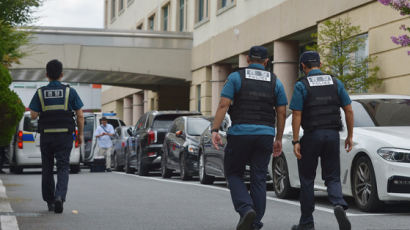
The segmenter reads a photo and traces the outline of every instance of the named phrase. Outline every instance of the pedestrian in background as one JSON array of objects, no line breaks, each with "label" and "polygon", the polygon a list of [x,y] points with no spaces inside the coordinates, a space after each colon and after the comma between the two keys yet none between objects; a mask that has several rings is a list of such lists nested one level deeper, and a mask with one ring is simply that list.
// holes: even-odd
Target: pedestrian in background
[{"label": "pedestrian in background", "polygon": [[102,117],[100,126],[98,126],[95,132],[95,136],[97,137],[97,141],[99,146],[98,156],[104,156],[106,160],[106,170],[107,172],[111,172],[111,153],[113,144],[111,138],[114,134],[114,129],[112,125],[107,123],[107,119],[106,117]]},{"label": "pedestrian in background", "polygon": [[[295,86],[290,106],[293,111],[293,119],[292,121],[294,153],[298,160],[298,166],[301,189],[300,193],[301,213],[299,224],[292,227],[292,230],[315,230],[313,217],[314,205],[314,184],[319,156],[321,160],[322,177],[327,187],[328,197],[330,201],[334,206],[334,212],[341,230],[351,230],[351,225],[346,215],[347,204],[343,198],[340,177],[340,144],[339,133],[342,129],[342,124],[340,112],[340,107],[342,107],[345,113],[348,135],[345,141],[345,147],[347,152],[351,151],[353,143],[352,139],[353,135],[353,114],[350,98],[341,81],[334,77],[326,74],[320,70],[321,64],[318,52],[309,51],[302,54],[300,58],[300,70],[306,75],[299,79]],[[302,126],[304,132],[301,140],[299,142],[299,136],[300,126]]]},{"label": "pedestrian in background", "polygon": [[[33,97],[29,106],[31,114],[31,119],[36,119],[39,115],[38,128],[40,135],[40,145],[42,164],[42,192],[43,200],[47,202],[48,210],[57,213],[63,213],[63,204],[66,198],[69,176],[69,168],[70,154],[73,147],[73,134],[75,127],[74,111],[75,111],[78,130],[78,144],[82,143],[84,120],[82,108],[83,104],[75,89],[61,83],[63,66],[61,62],[57,60],[51,60],[46,67],[46,75],[49,81],[48,85],[38,89]],[[54,158],[56,159],[57,171],[57,184],[55,187],[54,175],[53,177]]]},{"label": "pedestrian in background", "polygon": [[[269,61],[267,49],[261,46],[254,46],[250,50],[247,60],[249,66],[234,72],[229,75],[221,94],[221,98],[216,113],[212,129],[212,140],[214,147],[218,149],[218,145],[222,144],[218,131],[228,109],[233,124],[228,131],[227,144],[225,151],[224,168],[234,207],[241,217],[236,230],[254,230],[261,229],[263,225],[261,221],[264,215],[266,206],[266,179],[268,166],[272,152],[278,157],[282,151],[282,138],[285,120],[287,100],[283,85],[274,74],[264,70]],[[243,180],[246,164],[250,164],[250,194]],[[275,139],[275,127],[277,119],[277,131]]]}]

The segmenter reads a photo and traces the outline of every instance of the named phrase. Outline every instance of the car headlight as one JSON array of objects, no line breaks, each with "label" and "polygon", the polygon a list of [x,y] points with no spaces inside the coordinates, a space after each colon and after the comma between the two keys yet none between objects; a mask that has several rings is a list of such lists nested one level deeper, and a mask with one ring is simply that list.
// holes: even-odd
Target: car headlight
[{"label": "car headlight", "polygon": [[199,152],[198,151],[198,147],[193,145],[189,145],[188,148],[188,152],[193,153]]},{"label": "car headlight", "polygon": [[410,150],[406,149],[392,148],[379,148],[377,152],[382,158],[388,161],[395,162],[403,162],[410,163]]}]

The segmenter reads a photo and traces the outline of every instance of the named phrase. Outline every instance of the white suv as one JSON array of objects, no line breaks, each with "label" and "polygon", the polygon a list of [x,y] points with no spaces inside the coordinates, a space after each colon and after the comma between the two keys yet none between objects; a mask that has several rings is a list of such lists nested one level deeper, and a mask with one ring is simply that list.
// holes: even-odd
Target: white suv
[{"label": "white suv", "polygon": [[[38,119],[32,121],[30,117],[30,112],[25,112],[23,117],[19,123],[17,127],[16,133],[11,142],[10,147],[9,155],[10,171],[18,174],[22,173],[24,168],[34,168],[41,167],[42,163],[41,159],[40,142],[40,134],[37,129],[38,123]],[[78,143],[75,140],[75,136],[73,133],[73,147],[70,156],[70,173],[78,173],[80,170],[80,152]]]}]

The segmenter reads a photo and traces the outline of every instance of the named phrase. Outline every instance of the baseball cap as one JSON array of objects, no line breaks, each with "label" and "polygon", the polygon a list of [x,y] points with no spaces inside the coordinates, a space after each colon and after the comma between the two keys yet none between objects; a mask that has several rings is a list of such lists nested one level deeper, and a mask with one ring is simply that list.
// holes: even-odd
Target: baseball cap
[{"label": "baseball cap", "polygon": [[311,62],[309,63],[316,62],[320,62],[320,54],[319,56],[318,52],[314,51],[307,51],[303,53],[302,54],[300,58],[300,63],[306,63]]},{"label": "baseball cap", "polygon": [[266,48],[262,46],[252,46],[249,52],[249,57],[255,59],[264,59],[268,58],[268,52]]}]

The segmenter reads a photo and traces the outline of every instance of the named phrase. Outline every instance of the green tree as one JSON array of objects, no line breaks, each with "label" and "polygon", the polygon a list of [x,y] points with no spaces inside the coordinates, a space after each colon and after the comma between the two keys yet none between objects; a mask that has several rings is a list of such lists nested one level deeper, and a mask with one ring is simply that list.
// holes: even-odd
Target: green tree
[{"label": "green tree", "polygon": [[317,39],[318,44],[307,49],[311,50],[315,50],[319,52],[321,56],[322,66],[323,70],[328,73],[338,77],[345,85],[346,89],[351,92],[366,92],[371,87],[380,85],[382,80],[376,76],[380,68],[373,64],[376,58],[377,57],[358,57],[355,55],[361,48],[365,47],[365,38],[362,36],[358,36],[360,33],[360,26],[352,26],[349,17],[332,20],[326,20],[319,28],[318,33],[311,34],[313,38]]},{"label": "green tree", "polygon": [[34,19],[32,15],[33,10],[41,4],[42,0],[0,0],[0,83],[0,121],[1,125],[0,134],[0,147],[8,146],[14,133],[15,133],[16,126],[22,117],[25,109],[21,100],[15,92],[9,89],[12,79],[8,68],[14,63],[19,63],[19,59],[23,57],[26,54],[20,50],[21,46],[28,44],[30,34],[26,32],[16,29],[16,26],[22,26],[30,24]]}]

